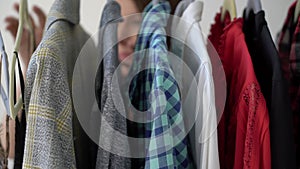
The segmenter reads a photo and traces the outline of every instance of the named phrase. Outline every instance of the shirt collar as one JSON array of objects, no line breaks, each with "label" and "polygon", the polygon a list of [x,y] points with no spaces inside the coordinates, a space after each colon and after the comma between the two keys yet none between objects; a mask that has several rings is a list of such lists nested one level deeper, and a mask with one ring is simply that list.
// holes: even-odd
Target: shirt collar
[{"label": "shirt collar", "polygon": [[79,14],[80,0],[55,0],[52,6],[48,15],[46,26],[46,30],[48,30],[52,24],[58,20],[64,20],[73,24],[79,24],[80,16]]},{"label": "shirt collar", "polygon": [[100,28],[106,24],[107,24],[111,22],[121,22],[123,19],[121,15],[121,8],[118,2],[113,0],[108,0],[103,10],[100,22]]},{"label": "shirt collar", "polygon": [[192,2],[187,8],[184,12],[182,16],[183,19],[187,19],[190,23],[190,21],[194,22],[197,21],[195,22],[200,22],[201,20],[203,8],[203,2],[201,1],[195,0],[197,1]]},{"label": "shirt collar", "polygon": [[173,37],[175,37],[175,38],[183,41],[184,42],[191,28],[192,26],[193,28],[194,23],[202,21],[201,20],[203,6],[203,2],[197,0],[191,3],[184,12],[181,18],[179,17],[174,17],[174,22],[179,24],[173,25],[172,26],[172,30],[171,32]]},{"label": "shirt collar", "polygon": [[181,0],[178,4],[175,10],[174,15],[180,17],[181,17],[186,8],[190,5],[191,2],[188,0]]}]

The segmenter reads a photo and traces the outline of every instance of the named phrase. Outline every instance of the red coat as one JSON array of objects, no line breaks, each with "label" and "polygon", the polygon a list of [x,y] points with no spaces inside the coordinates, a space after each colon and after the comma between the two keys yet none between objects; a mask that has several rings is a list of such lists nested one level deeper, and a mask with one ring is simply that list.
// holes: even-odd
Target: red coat
[{"label": "red coat", "polygon": [[219,153],[221,169],[271,169],[270,135],[269,128],[269,118],[265,100],[255,75],[251,59],[245,40],[242,28],[243,26],[243,19],[236,19],[230,23],[227,17],[226,24],[221,24],[220,19],[220,14],[218,14],[216,18],[216,24],[213,24],[209,38],[217,50],[223,65],[226,77],[227,85],[227,98],[224,112],[218,127]]}]

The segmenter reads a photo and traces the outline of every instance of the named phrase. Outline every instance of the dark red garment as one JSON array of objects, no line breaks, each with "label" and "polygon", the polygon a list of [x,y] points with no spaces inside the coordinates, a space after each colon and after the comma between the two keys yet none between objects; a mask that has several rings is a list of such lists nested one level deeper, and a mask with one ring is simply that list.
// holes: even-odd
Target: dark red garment
[{"label": "dark red garment", "polygon": [[280,34],[278,48],[279,46],[279,53],[281,62],[281,66],[284,72],[284,76],[288,79],[289,83],[289,92],[294,121],[294,135],[296,148],[297,160],[297,167],[300,168],[300,133],[299,135],[300,129],[300,125],[299,121],[300,117],[300,75],[299,77],[300,68],[300,18],[298,18],[298,22],[294,24],[294,14],[296,6],[296,1],[291,6],[288,12],[288,15],[285,21],[284,25]]},{"label": "dark red garment", "polygon": [[242,28],[243,26],[243,19],[236,19],[232,22],[227,24],[220,24],[219,13],[216,18],[216,24],[212,26],[211,34],[209,38],[214,45],[218,52],[223,65],[226,76],[227,86],[227,99],[224,112],[218,127],[219,153],[221,169],[271,169],[270,135],[269,128],[269,118],[265,100],[262,94],[255,75],[251,59],[245,40]]},{"label": "dark red garment", "polygon": [[[220,39],[222,35],[224,32],[224,30],[223,30],[226,26],[227,25],[231,23],[230,16],[228,12],[225,15],[224,21],[222,23],[221,20],[221,13],[217,13],[217,15],[215,17],[215,23],[211,25],[211,29],[210,30],[211,34],[208,37],[208,39],[213,45],[216,49],[218,52],[218,48],[220,45]],[[220,10],[222,10],[221,8]]]}]

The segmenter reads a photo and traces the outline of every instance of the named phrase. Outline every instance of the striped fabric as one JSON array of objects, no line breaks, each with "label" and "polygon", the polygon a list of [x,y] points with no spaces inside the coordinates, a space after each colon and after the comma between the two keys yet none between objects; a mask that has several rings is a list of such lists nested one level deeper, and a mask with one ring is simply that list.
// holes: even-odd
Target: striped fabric
[{"label": "striped fabric", "polygon": [[[167,55],[166,33],[165,29],[170,11],[170,6],[169,2],[161,2],[155,5],[150,4],[144,9],[143,19],[137,42],[135,51],[140,53],[136,54],[133,64],[131,73],[141,72],[134,77],[130,86],[130,90],[129,94],[132,102],[136,109],[140,111],[146,111],[146,119],[152,121],[143,125],[139,125],[138,130],[139,137],[149,138],[149,142],[146,142],[145,146],[147,155],[145,163],[145,168],[157,169],[172,168],[191,168],[192,165],[190,159],[187,149],[187,142],[182,113],[181,108],[181,100],[178,85],[173,75],[174,74],[170,67]],[[149,51],[142,52],[140,51],[147,49]]]},{"label": "striped fabric", "polygon": [[6,53],[4,44],[1,32],[0,30],[0,50],[2,63],[0,65],[0,72],[1,74],[0,78],[2,75],[2,71],[4,75],[4,80],[5,86],[2,85],[4,84],[0,84],[1,85],[0,92],[2,99],[3,102],[5,107],[5,110],[8,116],[10,116],[9,101],[8,97],[9,87],[9,73],[8,60],[7,53]]}]

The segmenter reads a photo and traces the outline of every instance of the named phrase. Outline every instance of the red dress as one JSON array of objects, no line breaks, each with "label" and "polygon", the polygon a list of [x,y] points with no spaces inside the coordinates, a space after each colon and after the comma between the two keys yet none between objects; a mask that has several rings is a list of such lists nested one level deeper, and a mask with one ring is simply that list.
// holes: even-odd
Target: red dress
[{"label": "red dress", "polygon": [[220,14],[218,14],[216,18],[216,24],[213,24],[209,38],[217,50],[223,65],[226,77],[227,85],[227,98],[224,112],[218,127],[219,153],[221,169],[271,169],[270,135],[269,128],[269,118],[265,100],[255,75],[250,55],[247,47],[242,29],[243,23],[242,19],[235,19],[232,23],[228,22],[228,16],[225,24],[221,24],[220,19]]}]

